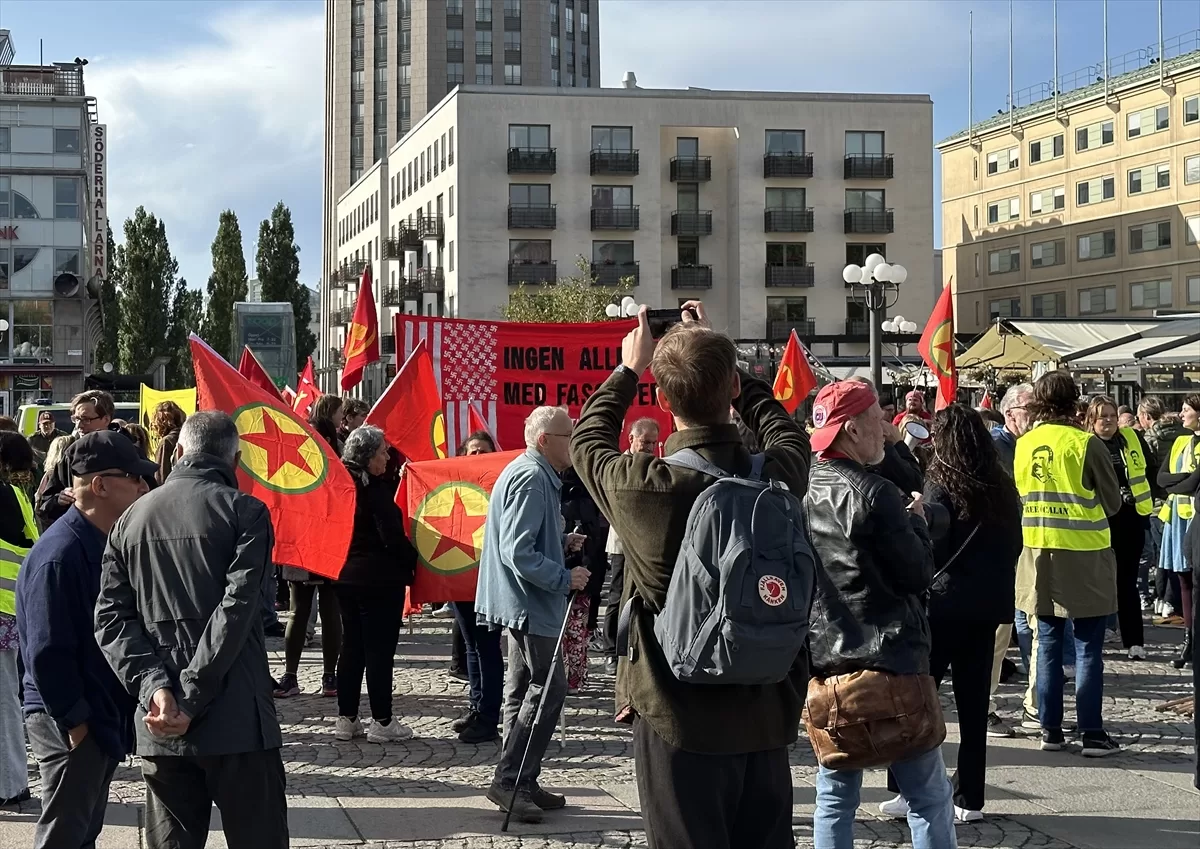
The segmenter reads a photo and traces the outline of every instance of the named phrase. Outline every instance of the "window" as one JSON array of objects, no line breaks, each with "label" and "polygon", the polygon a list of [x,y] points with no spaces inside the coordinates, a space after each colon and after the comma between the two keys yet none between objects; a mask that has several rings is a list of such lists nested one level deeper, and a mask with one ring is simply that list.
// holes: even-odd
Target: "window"
[{"label": "window", "polygon": [[521,85],[521,64],[505,64],[504,69],[506,85]]},{"label": "window", "polygon": [[10,153],[10,129],[7,127],[0,127],[0,153]]},{"label": "window", "polygon": [[846,136],[846,156],[882,156],[884,152],[884,133],[875,131],[847,131]]},{"label": "window", "polygon": [[1192,277],[1186,279],[1187,299],[1189,304],[1200,304],[1200,276]]},{"label": "window", "polygon": [[521,49],[521,31],[506,31],[504,34],[504,47],[505,51],[514,51],[519,52]]},{"label": "window", "polygon": [[886,258],[886,245],[882,244],[864,244],[855,243],[846,245],[846,264],[852,264],[860,266],[864,264],[867,257],[874,253],[877,253]]},{"label": "window", "polygon": [[452,29],[447,31],[447,49],[451,50],[455,49],[462,50],[464,46],[464,38],[462,29]]},{"label": "window", "polygon": [[1065,208],[1065,187],[1057,187],[1030,194],[1030,215],[1035,215],[1054,210],[1061,210]]},{"label": "window", "polygon": [[767,321],[796,322],[806,321],[807,317],[807,299],[803,297],[767,297]]},{"label": "window", "polygon": [[628,208],[633,206],[633,188],[629,186],[592,186],[592,208]]},{"label": "window", "polygon": [[60,154],[76,154],[80,153],[80,131],[77,129],[54,129],[54,137],[55,153]]},{"label": "window", "polygon": [[464,63],[459,62],[447,63],[447,82],[450,87],[464,83]]},{"label": "window", "polygon": [[1170,221],[1163,221],[1129,228],[1129,249],[1131,253],[1149,251],[1167,248],[1171,246],[1171,232]]},{"label": "window", "polygon": [[59,219],[79,220],[79,179],[71,177],[55,177],[54,181],[55,211],[54,218]]},{"label": "window", "polygon": [[56,278],[59,274],[69,273],[77,276],[81,274],[80,263],[80,253],[79,249],[70,248],[72,249],[55,249],[55,268],[54,273]]},{"label": "window", "polygon": [[1116,252],[1115,237],[1115,230],[1109,230],[1078,237],[1078,260],[1085,260],[1102,258],[1114,256]]},{"label": "window", "polygon": [[34,260],[41,248],[29,246],[14,246],[12,249],[12,268],[11,273],[15,275],[31,264]]},{"label": "window", "polygon": [[1009,149],[995,152],[987,155],[987,172],[989,175],[1002,173],[1019,167],[1019,147],[1014,147]]},{"label": "window", "polygon": [[1200,121],[1200,95],[1184,99],[1183,110],[1183,123],[1188,124]]},{"label": "window", "polygon": [[1081,315],[1116,312],[1116,286],[1105,286],[1079,290],[1079,311]]},{"label": "window", "polygon": [[1197,155],[1184,158],[1184,183],[1188,185],[1200,183],[1200,155]]},{"label": "window", "polygon": [[551,86],[557,87],[561,87],[561,75],[559,69],[553,67],[550,72],[551,76]]},{"label": "window", "polygon": [[589,13],[585,10],[581,10],[579,14],[579,29],[582,37],[585,39],[589,31]]},{"label": "window", "polygon": [[883,211],[885,207],[885,195],[883,190],[845,190],[845,206],[846,210],[869,211]]},{"label": "window", "polygon": [[441,147],[442,151],[441,158],[441,166],[444,171],[447,165],[447,136],[444,132],[441,137]]},{"label": "window", "polygon": [[419,159],[419,168],[418,172],[419,176],[419,185],[422,186],[426,183],[426,157],[424,153],[421,153]]},{"label": "window", "polygon": [[20,300],[12,302],[12,355],[14,359],[28,359],[42,361],[49,361],[53,360],[52,347],[52,302],[48,300]]},{"label": "window", "polygon": [[510,184],[509,201],[512,206],[534,206],[542,207],[550,205],[550,186],[546,184]]},{"label": "window", "polygon": [[1170,182],[1169,164],[1158,164],[1128,171],[1128,195],[1134,195],[1146,193],[1165,188],[1169,188]]},{"label": "window", "polygon": [[455,196],[455,191],[454,186],[450,186],[448,192],[448,217],[453,217],[454,215],[455,204],[454,200]]},{"label": "window", "polygon": [[691,237],[679,237],[677,251],[678,264],[681,266],[695,266],[699,265],[699,239]]},{"label": "window", "polygon": [[989,264],[989,274],[1001,274],[1019,270],[1021,251],[1019,247],[1013,247],[989,252],[988,256]]},{"label": "window", "polygon": [[594,241],[592,245],[592,262],[609,265],[616,265],[631,264],[635,261],[633,241]]},{"label": "window", "polygon": [[1076,129],[1076,151],[1079,152],[1111,144],[1114,140],[1114,121],[1107,121]]},{"label": "window", "polygon": [[521,0],[504,0],[504,15],[507,17],[514,17],[519,18],[521,15]]},{"label": "window", "polygon": [[493,68],[490,62],[484,63],[478,63],[476,67],[476,74],[475,83],[478,85],[491,85],[493,81]]},{"label": "window", "polygon": [[607,152],[626,151],[631,151],[633,148],[631,127],[617,127],[593,126],[591,132],[591,144],[592,150]]},{"label": "window", "polygon": [[1019,197],[988,203],[987,212],[987,224],[995,224],[1020,219],[1020,212]]},{"label": "window", "polygon": [[447,5],[446,8],[447,15],[456,15],[461,16],[463,13],[463,0],[446,0]]},{"label": "window", "polygon": [[1168,307],[1172,306],[1173,288],[1171,279],[1156,281],[1132,283],[1130,290],[1130,309],[1152,309],[1162,307]]},{"label": "window", "polygon": [[677,210],[684,211],[696,211],[699,209],[698,200],[698,184],[692,183],[677,183]]},{"label": "window", "polygon": [[509,147],[534,150],[548,150],[550,146],[550,127],[546,125],[509,125]]},{"label": "window", "polygon": [[1029,148],[1029,160],[1031,164],[1054,159],[1061,158],[1064,154],[1064,134],[1060,134],[1045,138],[1031,142]]},{"label": "window", "polygon": [[1054,240],[1031,244],[1031,267],[1036,268],[1049,267],[1065,263],[1065,240]]},{"label": "window", "polygon": [[574,32],[574,9],[568,5],[565,10],[565,31],[569,38]]},{"label": "window", "polygon": [[806,266],[806,243],[767,243],[766,248],[766,260],[769,265],[789,267]]},{"label": "window", "polygon": [[766,153],[770,155],[803,155],[805,151],[805,134],[803,130],[766,130]]},{"label": "window", "polygon": [[439,172],[440,166],[439,143],[436,139],[433,143],[433,149],[431,158],[433,173],[436,176]]},{"label": "window", "polygon": [[1031,301],[1031,316],[1036,317],[1064,317],[1066,313],[1066,292],[1056,292],[1055,293],[1037,294],[1033,295]]},{"label": "window", "polygon": [[1163,105],[1131,113],[1127,117],[1127,138],[1131,139],[1161,131],[1169,128],[1169,105]]},{"label": "window", "polygon": [[677,140],[677,148],[676,155],[680,158],[694,158],[699,155],[698,144],[698,138],[690,137],[679,137]]},{"label": "window", "polygon": [[10,177],[0,177],[0,219],[4,219],[12,217],[11,213],[10,190]]},{"label": "window", "polygon": [[790,209],[801,210],[806,208],[806,190],[802,188],[767,188],[766,193],[766,209]]},{"label": "window", "polygon": [[522,263],[547,263],[551,261],[551,240],[510,240],[510,261]]},{"label": "window", "polygon": [[448,245],[448,270],[452,272],[454,271],[454,242],[450,241]]},{"label": "window", "polygon": [[454,129],[452,126],[448,132],[448,144],[447,148],[448,160],[448,164],[454,164]]},{"label": "window", "polygon": [[552,32],[557,33],[559,26],[559,5],[557,0],[552,0],[550,7],[550,28]]},{"label": "window", "polygon": [[492,12],[490,0],[486,2],[477,2],[475,4],[475,17],[476,23],[490,23],[492,20]]},{"label": "window", "polygon": [[1200,216],[1193,216],[1185,219],[1185,244],[1194,245],[1200,242]]},{"label": "window", "polygon": [[550,55],[552,60],[558,58],[560,53],[559,38],[557,35],[550,35]]},{"label": "window", "polygon": [[989,302],[989,319],[1020,317],[1022,312],[1020,308],[1021,302],[1019,298],[1007,298],[1009,299],[994,300]]},{"label": "window", "polygon": [[475,53],[477,57],[485,57],[489,58],[493,55],[492,44],[492,32],[489,30],[477,30],[475,33]]},{"label": "window", "polygon": [[1101,177],[1085,182],[1077,183],[1077,206],[1083,206],[1113,199],[1115,195],[1115,177]]},{"label": "window", "polygon": [[0,248],[0,290],[5,290],[9,288],[9,273],[10,269],[9,248]]}]

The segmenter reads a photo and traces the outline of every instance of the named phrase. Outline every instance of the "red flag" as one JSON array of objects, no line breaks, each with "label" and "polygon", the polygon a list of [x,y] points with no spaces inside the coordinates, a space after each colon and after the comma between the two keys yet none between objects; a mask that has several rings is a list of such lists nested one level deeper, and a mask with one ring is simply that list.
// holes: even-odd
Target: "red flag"
[{"label": "red flag", "polygon": [[818,384],[806,357],[802,352],[803,346],[793,328],[780,361],[773,388],[775,398],[782,404],[789,414],[793,414],[799,405]]},{"label": "red flag", "polygon": [[307,420],[312,406],[323,393],[316,387],[315,382],[313,361],[310,355],[303,371],[299,375],[298,389],[293,405],[293,409],[298,415]]},{"label": "red flag", "polygon": [[332,448],[298,415],[286,407],[278,396],[274,396],[244,378],[194,333],[190,338],[196,380],[198,410],[220,410],[232,415],[239,431],[241,456],[237,472],[240,489],[262,501],[269,509],[275,533],[274,562],[297,567],[330,578],[337,578],[344,564],[353,529],[356,493],[353,481]]},{"label": "red flag", "polygon": [[282,396],[274,382],[265,368],[253,353],[249,346],[244,347],[238,367],[238,372],[253,384],[278,397],[282,400]]},{"label": "red flag", "polygon": [[985,389],[980,406],[981,409],[993,409],[993,404],[990,393]]},{"label": "red flag", "polygon": [[368,262],[364,270],[352,321],[347,331],[344,352],[345,364],[343,368],[340,385],[343,391],[349,390],[361,382],[363,369],[368,364],[380,360],[380,348],[376,307],[373,295],[371,266]]},{"label": "red flag", "polygon": [[955,363],[952,285],[946,285],[930,317],[918,345],[919,350],[925,362],[939,382],[935,410],[939,410],[955,401],[957,392],[957,376]]},{"label": "red flag", "polygon": [[432,460],[448,457],[445,419],[428,348],[422,339],[368,414],[365,423],[378,427],[383,431],[388,443],[411,461]]},{"label": "red flag", "polygon": [[523,452],[513,451],[434,461],[411,462],[406,465],[396,499],[405,517],[410,539],[419,554],[415,580],[410,590],[410,604],[416,607],[425,602],[474,601],[479,561],[483,546],[485,522],[490,494],[500,471]]},{"label": "red flag", "polygon": [[469,434],[480,432],[480,431],[488,433],[499,450],[499,443],[494,434],[474,402],[469,405],[468,422]]},{"label": "red flag", "polygon": [[294,410],[296,399],[296,392],[290,386],[286,386],[280,391],[280,395],[285,404]]}]

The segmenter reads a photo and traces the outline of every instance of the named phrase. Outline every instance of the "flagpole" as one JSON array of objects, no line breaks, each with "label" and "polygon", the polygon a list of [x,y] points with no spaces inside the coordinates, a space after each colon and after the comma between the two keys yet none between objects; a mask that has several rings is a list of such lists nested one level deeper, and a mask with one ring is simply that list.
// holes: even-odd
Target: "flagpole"
[{"label": "flagpole", "polygon": [[1013,67],[1013,7],[1012,0],[1009,0],[1009,60],[1008,64],[1009,78],[1009,127],[1011,132],[1014,122],[1014,111],[1015,107],[1014,98]]},{"label": "flagpole", "polygon": [[1053,89],[1054,105],[1054,113],[1057,118],[1059,111],[1059,68],[1058,45],[1058,29],[1057,0],[1053,0],[1052,4],[1053,14],[1053,59],[1054,65],[1052,85]]}]

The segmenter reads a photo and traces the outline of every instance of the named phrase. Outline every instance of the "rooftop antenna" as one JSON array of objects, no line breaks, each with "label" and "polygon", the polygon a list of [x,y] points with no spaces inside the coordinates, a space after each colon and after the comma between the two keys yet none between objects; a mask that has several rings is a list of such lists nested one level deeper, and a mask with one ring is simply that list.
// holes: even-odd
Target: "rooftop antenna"
[{"label": "rooftop antenna", "polygon": [[1053,14],[1053,61],[1054,65],[1052,82],[1054,102],[1054,111],[1056,118],[1059,113],[1059,72],[1058,49],[1058,29],[1057,0],[1053,0],[1052,4]]},{"label": "rooftop antenna", "polygon": [[1015,107],[1014,98],[1013,75],[1013,7],[1012,0],[1009,0],[1009,127],[1011,133],[1014,122],[1014,111]]},{"label": "rooftop antenna", "polygon": [[1164,55],[1163,32],[1163,5],[1162,0],[1158,0],[1157,8],[1158,18],[1158,53],[1159,77],[1160,87],[1165,87],[1165,68]]},{"label": "rooftop antenna", "polygon": [[1103,0],[1103,49],[1104,53],[1103,72],[1105,102],[1107,103],[1109,99],[1110,89],[1110,76],[1108,42],[1108,4],[1107,0]]}]

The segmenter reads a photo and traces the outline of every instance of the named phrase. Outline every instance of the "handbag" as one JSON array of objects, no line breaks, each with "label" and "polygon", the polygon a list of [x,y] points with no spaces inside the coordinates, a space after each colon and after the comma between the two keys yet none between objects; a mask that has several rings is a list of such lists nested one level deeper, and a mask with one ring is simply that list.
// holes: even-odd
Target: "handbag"
[{"label": "handbag", "polygon": [[940,577],[946,573],[970,543],[981,528],[982,522],[977,523],[966,538],[943,567],[934,574],[930,583],[931,587],[935,584]]}]

